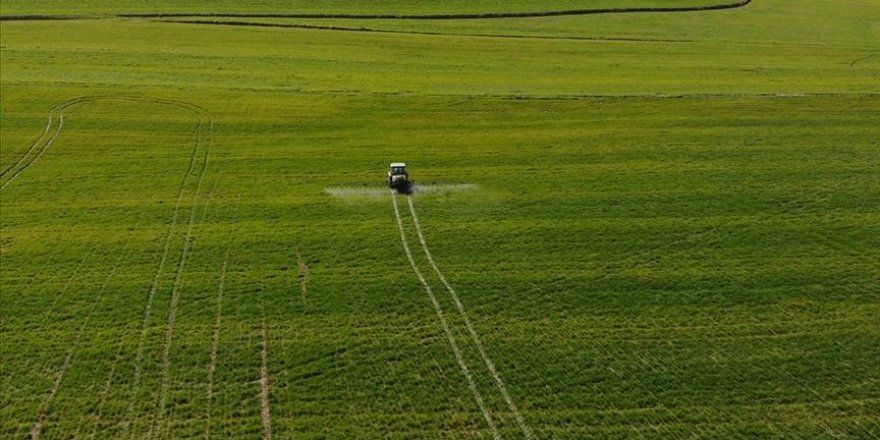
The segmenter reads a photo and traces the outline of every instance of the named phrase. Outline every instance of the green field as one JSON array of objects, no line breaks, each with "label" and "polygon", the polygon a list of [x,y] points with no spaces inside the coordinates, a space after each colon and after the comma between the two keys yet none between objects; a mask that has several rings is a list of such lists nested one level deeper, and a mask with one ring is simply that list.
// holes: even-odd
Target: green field
[{"label": "green field", "polygon": [[207,0],[188,0],[184,1],[162,0],[147,2],[131,0],[89,0],[77,2],[66,0],[49,0],[36,3],[26,0],[3,0],[3,15],[67,15],[104,16],[122,14],[325,14],[437,15],[485,13],[507,13],[567,10],[585,10],[601,8],[661,7],[687,7],[734,3],[740,0],[508,0],[503,2],[496,0],[445,0],[441,2],[425,0],[385,0],[381,1],[361,0],[254,0],[250,1],[230,0],[211,1]]},{"label": "green field", "polygon": [[[0,1],[0,125],[0,438],[270,438],[325,439],[420,438],[661,439],[871,439],[880,437],[880,21],[875,0],[760,0],[730,10],[477,19],[282,18],[278,14],[470,14],[577,9],[701,6],[723,3],[697,0],[290,2]],[[382,184],[390,161],[406,161],[421,191],[392,197]],[[83,15],[73,20],[8,20],[12,15]],[[188,13],[201,15],[157,19],[119,17],[129,13]]]}]

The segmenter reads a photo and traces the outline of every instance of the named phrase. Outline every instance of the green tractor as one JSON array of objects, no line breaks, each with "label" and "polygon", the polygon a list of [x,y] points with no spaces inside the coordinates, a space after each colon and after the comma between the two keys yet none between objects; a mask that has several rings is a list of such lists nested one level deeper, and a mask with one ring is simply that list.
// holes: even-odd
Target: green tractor
[{"label": "green tractor", "polygon": [[400,194],[412,194],[413,181],[411,180],[407,171],[405,163],[396,162],[390,164],[389,170],[387,174],[387,181],[388,187]]}]

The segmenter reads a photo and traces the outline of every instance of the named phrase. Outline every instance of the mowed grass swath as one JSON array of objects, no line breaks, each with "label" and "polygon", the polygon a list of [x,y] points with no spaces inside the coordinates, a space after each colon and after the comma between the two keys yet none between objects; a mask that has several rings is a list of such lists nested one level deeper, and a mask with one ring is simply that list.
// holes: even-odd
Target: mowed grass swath
[{"label": "mowed grass swath", "polygon": [[[880,436],[880,374],[874,364],[880,356],[880,127],[880,34],[873,1],[759,1],[730,10],[470,20],[335,19],[260,17],[173,17],[202,24],[115,17],[129,13],[252,14],[456,14],[588,8],[706,6],[704,1],[514,1],[501,10],[495,2],[154,3],[2,1],[2,15],[85,15],[90,19],[3,21],[0,30],[0,258],[0,377],[0,433],[7,438],[872,438]],[[382,185],[390,161],[406,161],[417,184],[449,189],[392,198]]]}]

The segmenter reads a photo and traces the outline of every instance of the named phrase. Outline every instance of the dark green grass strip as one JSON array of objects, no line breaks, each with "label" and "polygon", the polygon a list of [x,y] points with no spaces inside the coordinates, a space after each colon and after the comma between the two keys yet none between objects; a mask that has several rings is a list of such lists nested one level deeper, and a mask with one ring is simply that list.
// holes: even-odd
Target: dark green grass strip
[{"label": "dark green grass strip", "polygon": [[[295,14],[275,13],[149,13],[137,14],[117,14],[116,17],[125,18],[157,18],[180,17],[227,17],[250,18],[292,18],[315,19],[396,19],[419,20],[448,20],[543,17],[627,13],[693,12],[739,8],[748,5],[753,0],[739,0],[734,2],[714,5],[700,6],[656,7],[604,8],[562,10],[552,11],[510,12],[475,13],[463,14],[326,14],[302,13]],[[0,16],[0,20],[49,20],[87,18],[82,16],[22,15],[12,15],[10,16]]]},{"label": "dark green grass strip", "polygon": [[193,17],[244,17],[267,18],[297,18],[320,19],[383,19],[440,20],[512,18],[540,17],[626,13],[665,12],[691,12],[729,9],[742,7],[748,5],[753,0],[739,0],[735,2],[713,5],[701,6],[606,8],[578,9],[550,11],[515,12],[476,13],[464,14],[426,14],[422,15],[408,14],[265,14],[238,14],[234,13],[222,14],[206,13],[202,14],[180,13],[128,14],[119,14],[118,17],[129,18]]},{"label": "dark green grass strip", "polygon": [[38,21],[61,20],[73,20],[91,18],[95,18],[93,17],[78,15],[0,15],[0,21]]}]

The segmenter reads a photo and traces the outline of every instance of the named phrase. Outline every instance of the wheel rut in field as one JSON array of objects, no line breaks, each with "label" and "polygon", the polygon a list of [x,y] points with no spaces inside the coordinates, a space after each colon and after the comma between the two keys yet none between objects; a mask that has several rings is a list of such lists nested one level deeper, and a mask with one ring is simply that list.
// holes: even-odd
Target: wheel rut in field
[{"label": "wheel rut in field", "polygon": [[[204,146],[204,162],[198,173],[195,193],[191,206],[187,227],[187,233],[174,277],[174,284],[172,288],[172,296],[166,332],[165,345],[163,346],[162,379],[159,394],[160,403],[164,395],[165,385],[167,378],[167,353],[170,347],[170,341],[173,334],[173,326],[176,315],[176,303],[179,299],[179,284],[191,243],[193,222],[195,217],[196,204],[203,179],[207,169],[213,138],[213,120],[209,113],[198,107],[194,107],[200,110],[195,142],[188,168],[181,182],[176,199],[173,217],[165,236],[162,255],[152,281],[143,315],[139,341],[135,359],[135,370],[130,393],[126,424],[126,430],[131,429],[137,390],[142,372],[142,366],[143,356],[152,310],[153,301],[160,284],[161,277],[170,252],[171,243],[179,216],[189,178],[194,172],[199,150]],[[151,422],[147,438],[152,438],[155,421]],[[207,125],[208,136],[201,135]],[[137,435],[131,431],[132,437]]]},{"label": "wheel rut in field", "polygon": [[[46,128],[42,134],[33,142],[22,156],[11,166],[4,170],[0,177],[10,174],[8,178],[0,184],[0,191],[6,190],[10,183],[26,170],[34,163],[39,160],[52,144],[62,131],[64,120],[64,110],[80,102],[76,101],[59,107],[54,108],[50,111]],[[50,130],[53,128],[53,122],[55,126],[53,133],[49,135]],[[54,116],[57,111],[58,115]],[[58,122],[54,122],[56,118]]]},{"label": "wheel rut in field", "polygon": [[209,439],[211,434],[211,428],[213,412],[214,386],[214,375],[217,363],[217,355],[219,347],[222,320],[223,300],[226,276],[229,258],[229,248],[225,252],[222,266],[216,300],[216,311],[214,324],[211,344],[210,361],[207,373],[207,395],[206,414],[205,439]]},{"label": "wheel rut in field", "polygon": [[296,252],[297,264],[298,272],[297,277],[299,281],[300,291],[300,297],[305,298],[308,291],[308,287],[310,279],[310,275],[309,268],[306,262],[303,258],[299,251]]},{"label": "wheel rut in field", "polygon": [[[41,404],[36,417],[36,421],[32,427],[29,435],[31,439],[38,439],[42,433],[42,430],[47,418],[51,412],[53,404],[74,359],[76,351],[82,339],[83,334],[88,326],[106,292],[107,287],[118,271],[125,253],[129,246],[136,231],[132,229],[128,235],[117,257],[97,291],[97,296],[88,307],[86,316],[81,324],[76,327],[73,338],[69,344],[64,358],[54,377],[52,387],[46,394]],[[93,247],[88,250],[62,288],[58,298],[63,297],[73,283],[86,261],[94,252],[97,247]],[[102,390],[100,397],[101,403],[106,399],[107,390]],[[48,310],[57,310],[57,297]],[[99,413],[102,409],[103,403],[98,408]]]},{"label": "wheel rut in field", "polygon": [[530,429],[526,424],[522,415],[510,396],[506,386],[495,366],[486,352],[484,346],[456,292],[449,283],[437,265],[430,251],[423,234],[413,203],[413,197],[408,196],[407,201],[412,220],[415,227],[420,244],[429,263],[446,289],[457,309],[473,342],[476,346],[481,358],[486,366],[509,409],[516,419],[518,425],[528,439],[534,437]]},{"label": "wheel rut in field", "polygon": [[260,284],[260,304],[261,314],[260,337],[261,342],[260,351],[261,364],[259,381],[260,389],[261,420],[263,429],[262,436],[262,440],[272,440],[272,435],[270,401],[270,389],[268,369],[268,332],[265,309],[265,286],[262,281]]},{"label": "wheel rut in field", "polygon": [[23,154],[11,165],[0,171],[0,191],[4,190],[25,171],[42,158],[62,132],[64,125],[65,112],[80,104],[104,101],[119,101],[138,102],[172,106],[200,113],[200,118],[208,114],[203,108],[187,102],[172,100],[122,96],[83,96],[64,101],[49,110],[45,128],[25,150]]},{"label": "wheel rut in field", "polygon": [[393,206],[402,244],[406,255],[411,267],[428,295],[432,303],[447,339],[452,349],[458,364],[468,383],[468,386],[472,393],[477,404],[495,439],[500,439],[501,437],[493,419],[486,407],[483,397],[477,387],[470,370],[466,363],[459,347],[448,324],[446,317],[433,291],[416,264],[414,259],[406,237],[403,224],[397,202],[395,193],[392,190],[391,194]]},{"label": "wheel rut in field", "polygon": [[[159,287],[160,280],[171,253],[171,245],[192,176],[197,173],[197,184],[193,195],[183,248],[178,262],[172,297],[172,305],[179,301],[180,280],[193,237],[193,224],[202,181],[207,170],[213,138],[213,119],[205,109],[188,102],[137,97],[115,96],[85,96],[66,101],[50,109],[46,127],[28,147],[19,159],[0,173],[0,177],[7,177],[0,185],[0,190],[8,191],[12,182],[19,178],[44,156],[62,133],[66,112],[78,105],[103,101],[116,102],[137,102],[175,107],[195,113],[198,121],[195,130],[195,140],[186,170],[176,193],[173,214],[164,236],[161,254],[146,299],[135,360],[135,366],[125,430],[130,429],[134,406],[134,395],[139,384],[146,336],[154,299]],[[31,431],[31,438],[38,438],[57,391],[74,357],[73,352],[78,344],[74,343],[68,353],[46,399],[42,405],[35,424]],[[100,411],[102,411],[115,372],[116,357],[107,382],[101,393]],[[175,313],[173,306],[170,312],[168,334],[172,336]],[[199,161],[203,162],[196,173],[196,166]],[[203,152],[202,158],[198,152]]]},{"label": "wheel rut in field", "polygon": [[151,316],[153,301],[167,260],[170,253],[171,244],[173,233],[177,223],[181,206],[185,191],[186,181],[191,174],[194,166],[199,145],[198,140],[192,154],[189,167],[180,186],[177,196],[172,220],[164,239],[163,250],[147,296],[147,300],[142,317],[142,322],[139,341],[137,347],[135,360],[134,375],[131,387],[131,393],[128,411],[127,429],[130,425],[130,421],[134,414],[135,393],[140,383],[143,353]]},{"label": "wheel rut in field", "polygon": [[[178,305],[180,300],[182,280],[188,256],[193,246],[193,237],[197,208],[197,200],[193,200],[190,209],[184,242],[177,268],[175,272],[171,295],[171,299],[166,326],[166,335],[163,349],[160,388],[156,412],[147,438],[155,438],[155,431],[156,425],[161,425],[164,421],[168,390],[168,378],[170,363],[170,353],[173,340]],[[207,134],[208,140],[195,188],[195,198],[198,199],[210,159],[211,148],[213,141],[213,122],[209,120]],[[204,220],[205,213],[216,188],[216,180],[213,187],[210,191],[200,222]]]},{"label": "wheel rut in field", "polygon": [[[119,271],[124,257],[135,235],[136,229],[132,229],[125,241],[105,279],[98,290],[98,297],[92,301],[85,319],[77,328],[73,340],[70,344],[61,367],[58,372],[55,384],[45,400],[30,434],[32,439],[39,438],[45,420],[48,415],[55,397],[73,360],[75,352],[79,345],[86,328],[97,310],[101,301],[106,295],[107,287]],[[102,388],[99,399],[98,413],[102,410],[108,389]],[[80,437],[78,431],[76,437]]]},{"label": "wheel rut in field", "polygon": [[[42,431],[43,425],[47,416],[71,363],[74,352],[73,348],[78,344],[83,324],[77,331],[71,346],[67,351],[61,365],[54,375],[51,388],[46,394],[38,410],[36,420],[29,434],[31,439],[38,439]],[[66,281],[51,309],[56,309],[55,305],[58,297],[62,297],[73,283],[79,273],[86,262],[94,251],[94,247],[88,250],[78,264]]]},{"label": "wheel rut in field", "polygon": [[[188,103],[164,100],[133,97],[107,96],[86,96],[72,99],[64,102],[50,109],[46,126],[39,136],[32,142],[21,157],[14,163],[3,171],[0,176],[8,176],[0,188],[5,191],[9,184],[43,157],[61,133],[64,125],[65,111],[71,109],[77,105],[102,101],[117,101],[142,102],[179,107],[191,110],[198,107]],[[82,334],[96,310],[98,301],[94,301],[81,324],[76,328],[74,337],[68,349],[61,366],[55,376],[52,388],[47,394],[39,410],[34,424],[30,432],[30,439],[38,439],[41,435],[44,423],[50,412],[53,402],[74,359],[75,352],[82,338]],[[128,242],[127,240],[120,255],[99,291],[103,292],[110,280],[116,275],[119,264]],[[199,142],[196,143],[187,172],[187,176],[191,174],[195,160],[195,155]],[[173,223],[175,223],[183,193],[178,192],[178,206],[176,206]],[[106,398],[106,392],[102,389],[100,406],[103,410],[103,402]],[[162,265],[167,254],[163,253]]]},{"label": "wheel rut in field", "polygon": [[18,160],[1,171],[0,172],[0,178],[4,177],[8,173],[13,169],[19,167],[22,163],[25,160],[29,157],[43,138],[48,135],[52,125],[53,118],[52,111],[50,111],[47,124],[43,132],[27,147],[25,152]]},{"label": "wheel rut in field", "polygon": [[[209,163],[213,138],[213,117],[205,109],[189,102],[139,97],[117,96],[84,96],[65,101],[49,110],[46,125],[15,162],[0,172],[0,191],[15,189],[13,184],[27,184],[21,177],[45,156],[64,132],[65,120],[77,106],[100,102],[132,102],[174,107],[193,113],[197,119],[193,134],[195,140],[189,155],[187,166],[176,192],[172,217],[161,240],[160,256],[148,290],[142,316],[134,363],[134,373],[129,392],[129,401],[126,416],[121,425],[127,436],[138,437],[140,433],[132,430],[136,397],[142,376],[144,352],[155,298],[160,289],[161,280],[172,257],[175,238],[182,234],[182,245],[174,274],[163,348],[159,388],[151,394],[157,401],[146,437],[152,438],[156,427],[168,429],[164,424],[165,404],[168,391],[168,372],[177,306],[180,301],[183,277],[188,256],[193,246],[197,209]],[[95,301],[82,324],[77,327],[73,340],[36,415],[36,421],[29,432],[32,439],[39,438],[65,376],[74,360],[84,328],[97,308]],[[107,399],[114,381],[119,375],[117,366],[123,357],[126,337],[124,333],[120,338],[107,378],[100,387],[96,411],[89,419],[93,425],[90,433],[86,431],[87,436],[95,438],[102,425]],[[190,203],[185,232],[177,231],[187,201]],[[117,273],[118,260],[104,285]]]},{"label": "wheel rut in field", "polygon": [[[440,270],[429,249],[421,229],[411,196],[407,196],[407,200],[410,216],[421,246],[429,264],[437,275],[453,302],[466,330],[457,333],[468,335],[471,343],[476,347],[484,366],[491,377],[495,388],[500,394],[514,418],[519,429],[526,438],[531,439],[535,437],[526,423],[519,409],[514,403],[500,374],[488,355],[482,342],[456,292]],[[419,268],[414,258],[408,242],[397,200],[397,195],[391,192],[392,203],[402,245],[410,265],[429,297],[461,370],[490,430],[495,438],[501,438],[500,431],[488,406],[474,379],[474,374],[478,372],[469,368],[446,315],[431,286]]]}]

